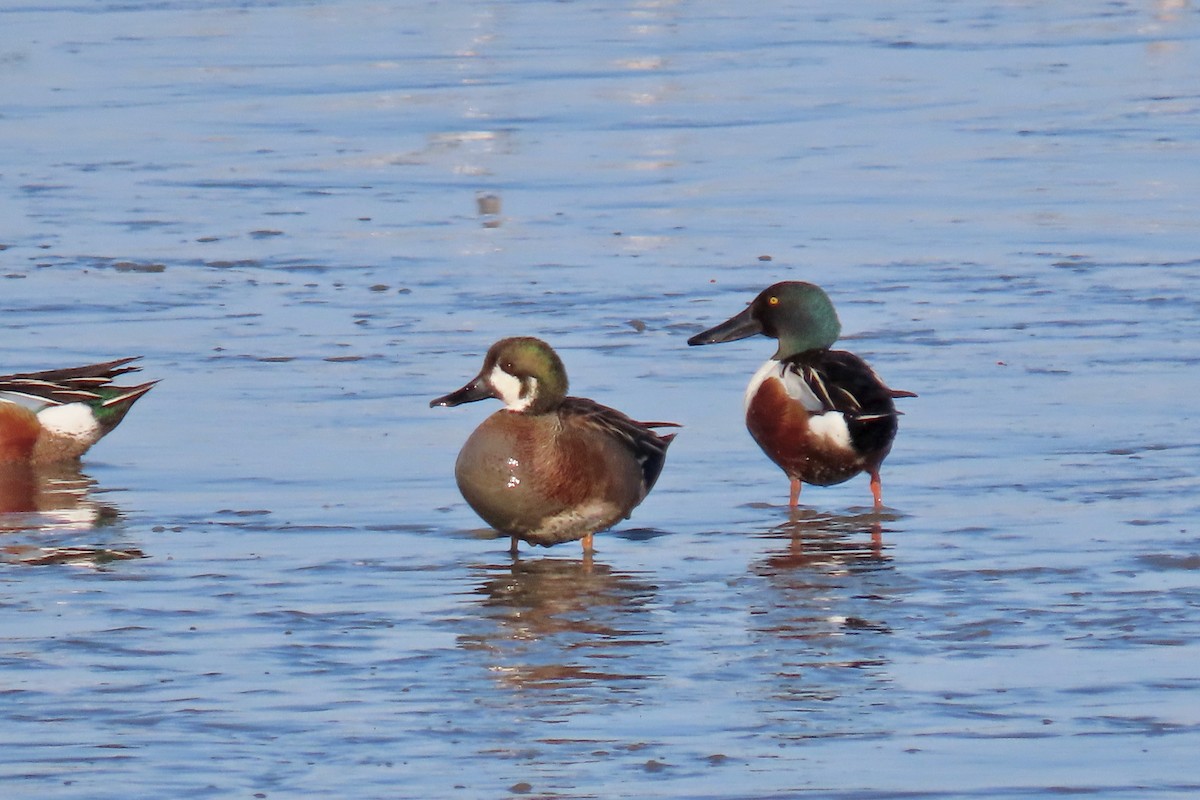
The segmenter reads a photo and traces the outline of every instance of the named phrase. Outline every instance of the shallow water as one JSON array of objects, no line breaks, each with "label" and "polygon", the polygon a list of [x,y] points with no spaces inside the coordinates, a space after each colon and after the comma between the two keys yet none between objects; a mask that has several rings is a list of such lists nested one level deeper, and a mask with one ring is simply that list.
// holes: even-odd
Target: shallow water
[{"label": "shallow water", "polygon": [[[0,523],[0,776],[6,797],[985,797],[1193,797],[1200,789],[1200,583],[1197,414],[1200,271],[1195,235],[1200,181],[1200,14],[1188,3],[826,4],[625,3],[135,2],[34,2],[0,8],[0,156],[2,371],[11,373],[142,353],[146,378],[163,380],[78,470],[8,479]],[[428,409],[427,402],[472,377],[492,340],[515,333],[542,335],[564,355],[575,391],[638,416],[684,423],[658,486],[629,523],[599,537],[593,560],[571,544],[510,557],[458,497],[452,471],[458,446],[491,408]],[[870,360],[892,386],[916,391],[883,474],[887,512],[870,514],[866,479],[805,491],[800,512],[788,514],[786,478],[754,447],[739,418],[745,381],[773,349],[765,339],[689,351],[685,338],[739,310],[759,288],[784,277],[819,281],[839,306],[847,346]]]}]

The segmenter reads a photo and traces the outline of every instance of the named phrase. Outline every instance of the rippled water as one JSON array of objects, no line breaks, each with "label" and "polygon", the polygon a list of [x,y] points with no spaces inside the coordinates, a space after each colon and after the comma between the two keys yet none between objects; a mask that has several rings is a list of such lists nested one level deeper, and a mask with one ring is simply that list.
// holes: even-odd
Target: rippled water
[{"label": "rippled water", "polygon": [[[1200,12],[1185,0],[1103,3],[635,3],[132,2],[10,3],[0,10],[0,303],[4,373],[144,354],[144,375],[163,380],[77,470],[17,474],[0,481],[0,779],[5,797],[510,797],[606,798],[1191,797],[1200,792],[1200,517],[1197,420],[1200,302],[1196,225],[1200,192]],[[592,560],[572,544],[510,557],[459,498],[452,476],[457,449],[490,408],[428,409],[427,402],[472,377],[491,341],[513,333],[542,335],[563,353],[576,391],[641,417],[684,423],[658,486],[629,523],[599,537]],[[868,358],[891,385],[914,391],[883,475],[887,512],[871,514],[866,479],[804,493],[802,510],[788,514],[786,480],[749,439],[740,419],[743,386],[772,348],[764,339],[689,351],[685,338],[739,310],[762,286],[785,277],[819,281],[838,303],[849,347]]]}]

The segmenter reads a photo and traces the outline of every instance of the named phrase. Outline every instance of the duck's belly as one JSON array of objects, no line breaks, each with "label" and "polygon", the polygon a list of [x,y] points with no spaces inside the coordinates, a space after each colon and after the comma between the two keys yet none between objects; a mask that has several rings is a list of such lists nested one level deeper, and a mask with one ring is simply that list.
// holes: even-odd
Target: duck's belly
[{"label": "duck's belly", "polygon": [[608,447],[564,432],[554,416],[529,416],[501,410],[492,415],[468,438],[456,461],[455,476],[462,495],[475,512],[493,528],[533,544],[548,545],[579,539],[590,533],[606,529],[627,516],[641,499],[640,471],[634,459]]}]

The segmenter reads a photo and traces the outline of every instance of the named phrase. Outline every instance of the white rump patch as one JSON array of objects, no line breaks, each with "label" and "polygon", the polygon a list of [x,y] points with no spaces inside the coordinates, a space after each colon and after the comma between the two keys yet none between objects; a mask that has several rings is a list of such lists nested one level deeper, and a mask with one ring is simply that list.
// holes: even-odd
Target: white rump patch
[{"label": "white rump patch", "polygon": [[837,411],[830,411],[823,414],[814,414],[809,419],[809,429],[815,434],[828,440],[834,445],[842,449],[850,449],[852,445],[851,438],[844,414]]},{"label": "white rump patch", "polygon": [[498,394],[509,410],[514,411],[523,411],[529,408],[536,398],[537,392],[537,379],[529,378],[531,389],[527,395],[522,397],[522,383],[520,379],[508,373],[497,364],[493,368],[488,378],[489,383]]},{"label": "white rump patch", "polygon": [[90,407],[82,403],[70,403],[44,409],[38,413],[38,421],[46,430],[52,434],[91,444],[101,437],[101,429],[94,416]]},{"label": "white rump patch", "polygon": [[800,376],[792,371],[782,362],[774,360],[768,360],[759,369],[752,378],[747,388],[745,396],[745,408],[748,413],[751,400],[762,384],[767,380],[772,378],[782,383],[788,396],[800,402],[811,414],[822,411],[824,406]]}]

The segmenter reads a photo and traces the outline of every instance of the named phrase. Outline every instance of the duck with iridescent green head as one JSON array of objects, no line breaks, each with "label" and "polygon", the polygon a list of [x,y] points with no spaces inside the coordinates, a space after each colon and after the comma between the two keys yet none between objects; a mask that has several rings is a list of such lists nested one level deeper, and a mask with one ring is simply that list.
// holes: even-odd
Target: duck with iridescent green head
[{"label": "duck with iridescent green head", "polygon": [[742,313],[687,340],[690,346],[729,342],[760,334],[778,340],[777,352],[753,375],[745,394],[746,424],[758,446],[791,478],[790,506],[797,506],[802,483],[825,486],[842,483],[864,471],[869,474],[875,509],[882,508],[881,465],[891,449],[898,426],[893,398],[916,397],[914,393],[890,389],[866,362],[850,352],[832,349],[842,329],[831,299],[820,287],[807,282],[791,281],[774,284],[761,292]]}]

